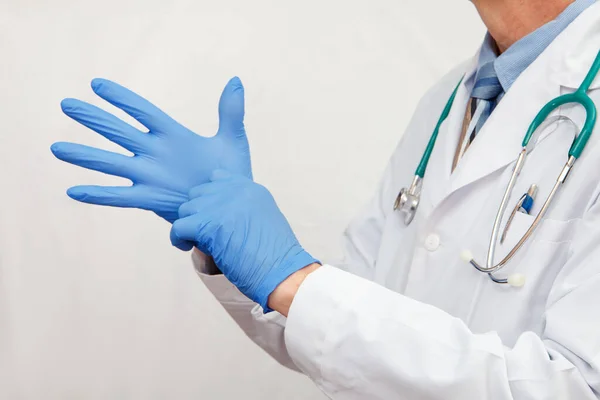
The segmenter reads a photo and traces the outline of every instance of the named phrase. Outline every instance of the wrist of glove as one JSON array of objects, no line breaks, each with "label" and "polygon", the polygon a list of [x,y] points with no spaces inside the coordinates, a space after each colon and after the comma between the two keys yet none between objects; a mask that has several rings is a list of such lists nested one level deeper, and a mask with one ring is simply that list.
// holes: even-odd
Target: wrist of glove
[{"label": "wrist of glove", "polygon": [[194,246],[204,253],[213,257],[217,266],[229,280],[245,295],[262,306],[265,312],[270,312],[268,301],[270,294],[286,279],[295,272],[318,261],[303,249],[269,191],[262,186],[245,177],[218,170],[213,173],[209,183],[195,187],[189,194],[189,201],[179,208],[179,219],[172,225],[171,238],[173,245],[183,250],[189,250]]},{"label": "wrist of glove", "polygon": [[261,305],[265,313],[273,311],[268,305],[269,297],[277,287],[291,275],[307,266],[319,262],[314,258],[299,245],[288,251],[282,258],[280,263],[264,270],[268,271],[261,282],[257,282],[248,287],[243,286],[245,282],[241,280],[237,283],[232,281],[240,290],[243,293],[252,300]]}]

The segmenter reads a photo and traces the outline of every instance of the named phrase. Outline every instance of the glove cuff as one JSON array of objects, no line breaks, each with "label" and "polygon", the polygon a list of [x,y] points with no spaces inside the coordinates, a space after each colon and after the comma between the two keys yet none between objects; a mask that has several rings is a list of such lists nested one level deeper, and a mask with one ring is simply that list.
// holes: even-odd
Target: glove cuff
[{"label": "glove cuff", "polygon": [[312,264],[316,263],[321,264],[318,260],[313,257],[301,247],[296,247],[289,252],[280,265],[276,266],[266,277],[258,289],[254,300],[262,307],[265,314],[272,312],[273,310],[268,307],[268,302],[270,294],[284,281],[290,276],[296,272]]}]

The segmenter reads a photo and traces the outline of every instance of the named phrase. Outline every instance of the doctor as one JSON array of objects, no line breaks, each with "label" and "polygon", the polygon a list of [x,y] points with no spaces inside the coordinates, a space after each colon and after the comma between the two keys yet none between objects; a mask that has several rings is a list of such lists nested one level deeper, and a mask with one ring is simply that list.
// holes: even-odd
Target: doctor
[{"label": "doctor", "polygon": [[[88,104],[70,98],[61,104],[66,114],[136,154],[132,158],[75,144],[57,142],[51,149],[58,158],[77,165],[131,179],[132,187],[112,188],[81,186],[69,189],[69,196],[87,203],[148,209],[173,223],[171,241],[185,251],[195,246],[194,262],[202,280],[246,333],[282,364],[306,373],[331,399],[600,399],[600,132],[597,126],[573,170],[532,236],[498,274],[498,278],[513,276],[513,285],[498,284],[459,257],[466,250],[481,262],[486,258],[494,219],[515,165],[523,137],[539,110],[553,98],[575,91],[584,80],[600,48],[600,5],[591,0],[474,0],[489,32],[478,55],[449,73],[424,96],[390,162],[373,200],[350,224],[345,235],[346,260],[336,265],[323,265],[301,247],[267,189],[253,182],[244,124],[243,86],[236,77],[226,87],[219,104],[220,124],[217,136],[204,139],[183,127],[141,97],[109,81],[95,80],[91,85],[97,94],[141,121],[150,130],[147,134]],[[505,257],[532,224],[568,158],[570,146],[587,119],[583,106],[568,103],[555,110],[534,136],[528,157],[508,201],[508,212],[501,224],[503,230],[511,213],[511,221],[498,248],[495,261]],[[410,183],[445,106],[449,112],[440,129],[423,182],[420,205],[411,223],[394,206],[400,188]],[[591,83],[587,94],[600,106],[600,78]],[[533,202],[519,207],[522,196],[530,191]],[[455,89],[456,98],[447,102]]]}]

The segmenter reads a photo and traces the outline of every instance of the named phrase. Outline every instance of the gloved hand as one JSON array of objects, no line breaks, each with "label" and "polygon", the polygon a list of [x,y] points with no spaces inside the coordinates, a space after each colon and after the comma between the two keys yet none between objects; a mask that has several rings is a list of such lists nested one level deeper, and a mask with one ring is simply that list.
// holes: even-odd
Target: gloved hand
[{"label": "gloved hand", "polygon": [[230,80],[224,90],[219,103],[219,129],[215,137],[202,137],[184,127],[146,100],[118,84],[102,79],[94,79],[91,86],[94,92],[100,97],[129,114],[149,129],[148,133],[140,131],[111,114],[85,102],[73,99],[63,99],[61,106],[66,115],[133,153],[132,157],[72,143],[54,143],[50,149],[57,158],[78,166],[129,179],[134,185],[127,187],[76,186],[66,192],[73,199],[87,203],[120,207],[133,207],[152,211],[170,222],[176,221],[178,207],[186,201],[189,190],[198,185],[208,182],[210,174],[216,169],[224,169],[252,179],[250,153],[244,125],[244,90],[241,82],[237,77]]},{"label": "gloved hand", "polygon": [[265,312],[271,311],[268,306],[269,295],[287,278],[295,272],[318,261],[305,251],[299,243],[286,219],[279,209],[270,192],[264,187],[243,176],[234,175],[222,170],[214,172],[209,183],[193,188],[189,193],[190,201],[182,205],[179,210],[180,219],[173,224],[171,231],[171,243],[182,250],[190,250],[193,243],[204,253],[212,256],[216,264],[230,282],[249,298],[262,306]]}]

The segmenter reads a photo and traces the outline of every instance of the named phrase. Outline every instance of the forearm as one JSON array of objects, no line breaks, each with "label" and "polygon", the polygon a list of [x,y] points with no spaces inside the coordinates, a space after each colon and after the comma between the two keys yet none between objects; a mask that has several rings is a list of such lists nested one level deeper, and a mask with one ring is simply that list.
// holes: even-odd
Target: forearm
[{"label": "forearm", "polygon": [[269,307],[274,310],[287,317],[289,310],[297,292],[303,282],[310,274],[318,269],[322,265],[314,263],[294,273],[284,281],[273,291],[269,297]]}]

